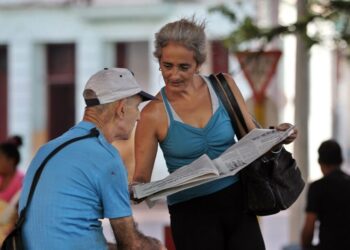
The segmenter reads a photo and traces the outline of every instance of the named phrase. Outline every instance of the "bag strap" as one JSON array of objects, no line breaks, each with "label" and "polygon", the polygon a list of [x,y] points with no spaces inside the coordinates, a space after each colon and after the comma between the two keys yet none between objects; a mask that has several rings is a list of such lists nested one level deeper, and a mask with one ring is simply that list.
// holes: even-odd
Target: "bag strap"
[{"label": "bag strap", "polygon": [[20,214],[19,218],[14,228],[18,228],[22,226],[24,222],[26,210],[31,201],[36,187],[43,170],[48,161],[57,153],[61,150],[68,145],[77,141],[80,140],[93,137],[97,137],[99,135],[99,131],[95,128],[92,128],[89,133],[89,134],[71,139],[63,143],[53,150],[43,161],[35,173],[32,184],[31,185],[28,197],[26,204],[21,211]]},{"label": "bag strap", "polygon": [[210,74],[209,78],[212,83],[213,87],[224,106],[229,115],[232,125],[238,138],[239,139],[243,137],[249,131],[244,119],[244,118],[237,101],[223,74],[221,73],[216,75]]}]

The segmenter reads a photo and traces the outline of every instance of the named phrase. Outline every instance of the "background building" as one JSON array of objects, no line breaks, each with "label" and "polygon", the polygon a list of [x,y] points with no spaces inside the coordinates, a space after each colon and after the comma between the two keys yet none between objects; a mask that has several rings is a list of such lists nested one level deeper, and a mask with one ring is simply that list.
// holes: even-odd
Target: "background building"
[{"label": "background building", "polygon": [[[234,56],[225,49],[220,41],[232,30],[232,24],[218,13],[208,13],[209,7],[222,3],[244,10],[245,14],[255,15],[258,22],[265,25],[291,22],[296,19],[295,0],[206,1],[146,0],[74,0],[44,0],[40,1],[18,0],[0,0],[0,141],[12,134],[20,134],[24,137],[23,157],[21,168],[25,171],[33,155],[41,144],[58,135],[82,118],[82,112],[85,105],[81,93],[88,78],[95,72],[105,67],[127,67],[133,71],[137,79],[147,91],[155,94],[164,85],[153,54],[154,33],[167,22],[185,17],[205,18],[207,23],[208,47],[208,60],[201,70],[203,74],[223,71],[232,73],[248,102],[251,98],[252,92]],[[348,131],[350,105],[347,96],[350,92],[348,81],[349,77],[347,59],[341,54],[328,47],[317,46],[311,52],[311,108],[310,113],[309,146],[310,158],[309,167],[311,180],[321,176],[317,166],[316,149],[320,142],[333,136],[341,141],[346,158],[350,159],[350,135]],[[274,123],[285,121],[293,123],[295,66],[295,37],[289,36],[273,44],[272,48],[280,49],[282,53],[277,72],[267,90],[273,110],[270,121]],[[300,228],[290,228],[288,222],[289,210],[276,215],[262,218],[261,223],[268,250],[274,250],[295,241]],[[149,210],[142,205],[135,208],[135,213],[142,229],[166,241],[165,235],[168,217],[164,204],[160,204],[155,209]],[[126,161],[131,175],[133,170],[133,149],[132,140],[116,143]],[[159,155],[156,162],[154,179],[163,178],[166,174],[163,157]],[[295,236],[289,237],[292,230]]]}]

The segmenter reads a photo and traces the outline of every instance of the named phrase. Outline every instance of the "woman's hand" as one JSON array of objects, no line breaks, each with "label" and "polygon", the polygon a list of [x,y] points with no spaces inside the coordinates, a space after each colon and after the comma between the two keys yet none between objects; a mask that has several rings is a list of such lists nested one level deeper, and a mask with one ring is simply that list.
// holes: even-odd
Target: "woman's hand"
[{"label": "woman's hand", "polygon": [[[292,142],[297,138],[298,130],[294,127],[292,130],[292,132],[285,140],[278,144],[273,147],[270,151],[271,153],[276,155],[280,153],[283,147],[283,144],[288,144]],[[284,131],[289,129],[289,128],[294,125],[287,123],[282,123],[275,127],[271,127],[269,128],[274,128],[279,131]]]},{"label": "woman's hand", "polygon": [[[294,127],[291,134],[281,143],[284,144],[288,144],[292,142],[297,138],[298,130]],[[276,130],[283,131],[287,130],[288,129],[292,126],[294,125],[287,123],[282,123],[280,124],[276,127]]]},{"label": "woman's hand", "polygon": [[130,197],[130,201],[131,200],[133,204],[138,204],[145,200],[145,198],[141,199],[138,199],[134,197],[134,193],[133,188],[134,185],[140,184],[143,182],[138,182],[134,181],[132,182],[128,185],[129,193]]}]

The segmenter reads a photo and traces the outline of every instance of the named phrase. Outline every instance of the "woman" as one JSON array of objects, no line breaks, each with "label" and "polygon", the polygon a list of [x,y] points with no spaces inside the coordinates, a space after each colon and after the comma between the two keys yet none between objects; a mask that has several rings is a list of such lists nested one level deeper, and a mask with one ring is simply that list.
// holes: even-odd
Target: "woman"
[{"label": "woman", "polygon": [[13,136],[6,141],[0,144],[0,200],[4,201],[9,202],[14,195],[21,189],[22,185],[23,177],[23,173],[17,170],[17,167],[20,161],[20,154],[18,149],[22,144],[22,138],[19,136]]},{"label": "woman", "polygon": [[17,219],[17,206],[20,192],[24,176],[21,172],[17,170],[18,163],[20,162],[20,155],[18,147],[22,145],[22,140],[20,136],[13,136],[6,141],[0,144],[0,246],[3,241],[14,225]]},{"label": "woman", "polygon": [[[162,149],[167,166],[170,173],[179,168],[206,154],[212,159],[216,158],[230,146],[234,143],[234,132],[228,114],[216,95],[211,85],[205,77],[198,74],[201,66],[206,58],[204,23],[198,23],[194,20],[183,19],[166,25],[155,35],[155,50],[154,54],[158,61],[165,85],[157,96],[157,100],[153,100],[144,107],[136,130],[135,141],[135,157],[136,163],[133,183],[150,181],[157,150],[158,142]],[[175,194],[168,197],[168,205],[170,214],[172,234],[177,250],[198,249],[228,249],[245,250],[252,249],[257,250],[265,248],[256,216],[246,214],[243,210],[242,195],[238,176],[232,176],[201,185]],[[225,77],[238,101],[246,122],[250,130],[256,127],[251,119],[241,93],[230,76],[226,73]],[[296,132],[283,142],[290,143],[296,138]],[[287,124],[282,124],[277,128],[284,130],[288,128]]]}]

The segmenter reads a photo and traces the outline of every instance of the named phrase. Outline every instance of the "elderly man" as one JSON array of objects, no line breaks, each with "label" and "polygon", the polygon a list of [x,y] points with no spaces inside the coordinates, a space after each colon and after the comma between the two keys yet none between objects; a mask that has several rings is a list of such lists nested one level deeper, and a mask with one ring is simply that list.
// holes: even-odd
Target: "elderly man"
[{"label": "elderly man", "polygon": [[[42,146],[34,158],[27,172],[19,207],[20,212],[26,206],[25,220],[22,232],[25,249],[66,250],[107,249],[107,244],[102,232],[100,218],[109,218],[119,249],[162,249],[160,242],[153,238],[144,236],[135,227],[130,205],[126,170],[118,152],[111,144],[115,140],[127,140],[136,122],[140,116],[138,106],[143,101],[153,99],[153,96],[143,92],[130,71],[122,68],[113,68],[99,71],[88,80],[83,94],[86,104],[83,120],[59,137]],[[96,135],[76,141],[59,150],[47,163],[40,177],[31,201],[27,204],[29,191],[33,181],[33,177],[39,167],[46,157],[60,145],[72,139],[89,134],[95,127]]]}]

